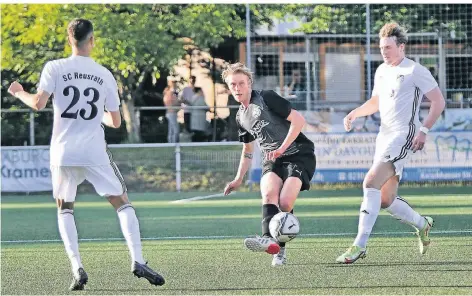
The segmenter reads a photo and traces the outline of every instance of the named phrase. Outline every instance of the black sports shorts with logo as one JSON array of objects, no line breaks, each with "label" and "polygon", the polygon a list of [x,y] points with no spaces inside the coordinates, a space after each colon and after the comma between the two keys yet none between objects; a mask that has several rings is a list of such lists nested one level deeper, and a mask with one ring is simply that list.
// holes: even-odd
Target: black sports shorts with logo
[{"label": "black sports shorts with logo", "polygon": [[294,154],[277,158],[275,161],[264,161],[262,172],[262,176],[269,172],[273,172],[281,178],[284,183],[288,177],[298,177],[302,182],[301,191],[309,190],[310,186],[310,182],[314,175],[316,168],[316,155],[315,157],[313,146],[305,144],[302,144],[298,152]]}]

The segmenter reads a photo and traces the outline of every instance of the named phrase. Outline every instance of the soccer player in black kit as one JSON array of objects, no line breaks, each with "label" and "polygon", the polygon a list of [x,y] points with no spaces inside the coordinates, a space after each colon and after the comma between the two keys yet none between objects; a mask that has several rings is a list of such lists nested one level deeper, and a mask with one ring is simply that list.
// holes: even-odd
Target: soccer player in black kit
[{"label": "soccer player in black kit", "polygon": [[291,212],[299,192],[310,188],[310,181],[314,174],[316,166],[316,159],[314,153],[314,144],[301,131],[305,123],[303,116],[297,111],[292,108],[291,103],[273,91],[252,90],[253,77],[251,71],[241,63],[235,63],[227,67],[222,76],[235,99],[241,104],[236,119],[239,130],[239,139],[243,144],[242,154],[237,174],[233,181],[227,184],[224,191],[225,196],[240,186],[246,173],[250,167],[253,155],[253,141],[257,142],[262,153],[263,170],[260,184],[262,199],[262,236],[250,237],[246,238],[244,243],[247,248],[253,251],[266,252],[273,255],[272,265],[277,266],[286,264],[286,252],[284,243],[279,243],[270,235],[269,224],[272,217],[281,211],[286,212]]}]

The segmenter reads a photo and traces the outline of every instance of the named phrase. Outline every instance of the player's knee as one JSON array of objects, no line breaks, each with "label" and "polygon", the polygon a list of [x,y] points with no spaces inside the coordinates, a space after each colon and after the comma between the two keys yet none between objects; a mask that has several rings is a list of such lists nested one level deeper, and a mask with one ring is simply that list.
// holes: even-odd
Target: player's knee
[{"label": "player's knee", "polygon": [[372,174],[367,174],[364,179],[363,184],[363,189],[370,188],[380,189],[380,187],[375,181],[375,176]]},{"label": "player's knee", "polygon": [[56,199],[57,208],[61,210],[66,210],[64,209],[73,210],[74,208],[74,202],[66,202],[62,199],[58,199],[60,198]]},{"label": "player's knee", "polygon": [[294,196],[281,196],[280,199],[279,203],[279,207],[282,212],[289,212],[292,210],[296,197]]},{"label": "player's knee", "polygon": [[381,204],[381,208],[384,209],[388,208],[391,204],[391,202],[386,201],[382,200]]},{"label": "player's knee", "polygon": [[383,193],[382,191],[381,200],[381,208],[387,208],[391,205],[395,198],[395,195],[390,193]]},{"label": "player's knee", "polygon": [[121,195],[113,195],[107,196],[107,198],[110,203],[116,210],[123,206],[130,203],[129,202],[126,192],[125,192]]}]

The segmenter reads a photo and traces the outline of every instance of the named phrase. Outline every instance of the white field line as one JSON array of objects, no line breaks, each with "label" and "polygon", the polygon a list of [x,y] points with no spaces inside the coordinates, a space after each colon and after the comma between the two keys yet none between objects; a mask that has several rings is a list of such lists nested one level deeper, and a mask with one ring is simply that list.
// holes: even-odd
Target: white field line
[{"label": "white field line", "polygon": [[[207,239],[225,239],[244,238],[244,236],[170,236],[168,237],[152,237],[142,238],[142,240],[179,240],[198,239],[202,240]],[[316,233],[312,234],[300,234],[299,237],[328,237],[349,236],[353,236],[358,234],[356,233]],[[62,240],[56,239],[52,239],[50,240],[11,240],[1,241],[1,243],[41,243],[58,242],[62,242]],[[84,242],[92,242],[101,241],[105,242],[110,241],[124,241],[124,238],[91,238],[89,239],[85,238],[83,239],[79,239],[79,241]],[[472,233],[472,230],[448,230],[446,231],[430,231],[430,233],[435,234],[461,234]],[[383,236],[394,235],[401,235],[412,234],[415,232],[408,232],[384,232],[372,233],[372,235],[379,235]]]},{"label": "white field line", "polygon": [[[224,193],[216,193],[218,194],[214,194],[202,196],[197,196],[189,198],[172,201],[169,203],[184,203],[199,200],[207,199],[217,197],[223,197],[224,195]],[[233,194],[233,192],[232,191],[229,195]]]}]

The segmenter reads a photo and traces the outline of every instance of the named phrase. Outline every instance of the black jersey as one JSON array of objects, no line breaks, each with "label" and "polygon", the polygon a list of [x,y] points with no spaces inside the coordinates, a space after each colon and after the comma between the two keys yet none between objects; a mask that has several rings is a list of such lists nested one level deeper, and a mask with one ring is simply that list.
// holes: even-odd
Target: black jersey
[{"label": "black jersey", "polygon": [[[290,127],[290,123],[287,119],[292,109],[291,103],[273,91],[257,91],[253,90],[251,94],[250,103],[246,109],[242,104],[236,116],[239,129],[239,138],[240,142],[248,143],[257,140],[264,157],[267,152],[275,150],[279,148],[285,139],[288,133]],[[302,149],[307,148],[313,150],[314,144],[301,132],[293,143],[287,148],[283,155],[284,156],[292,155],[297,153]]]}]

